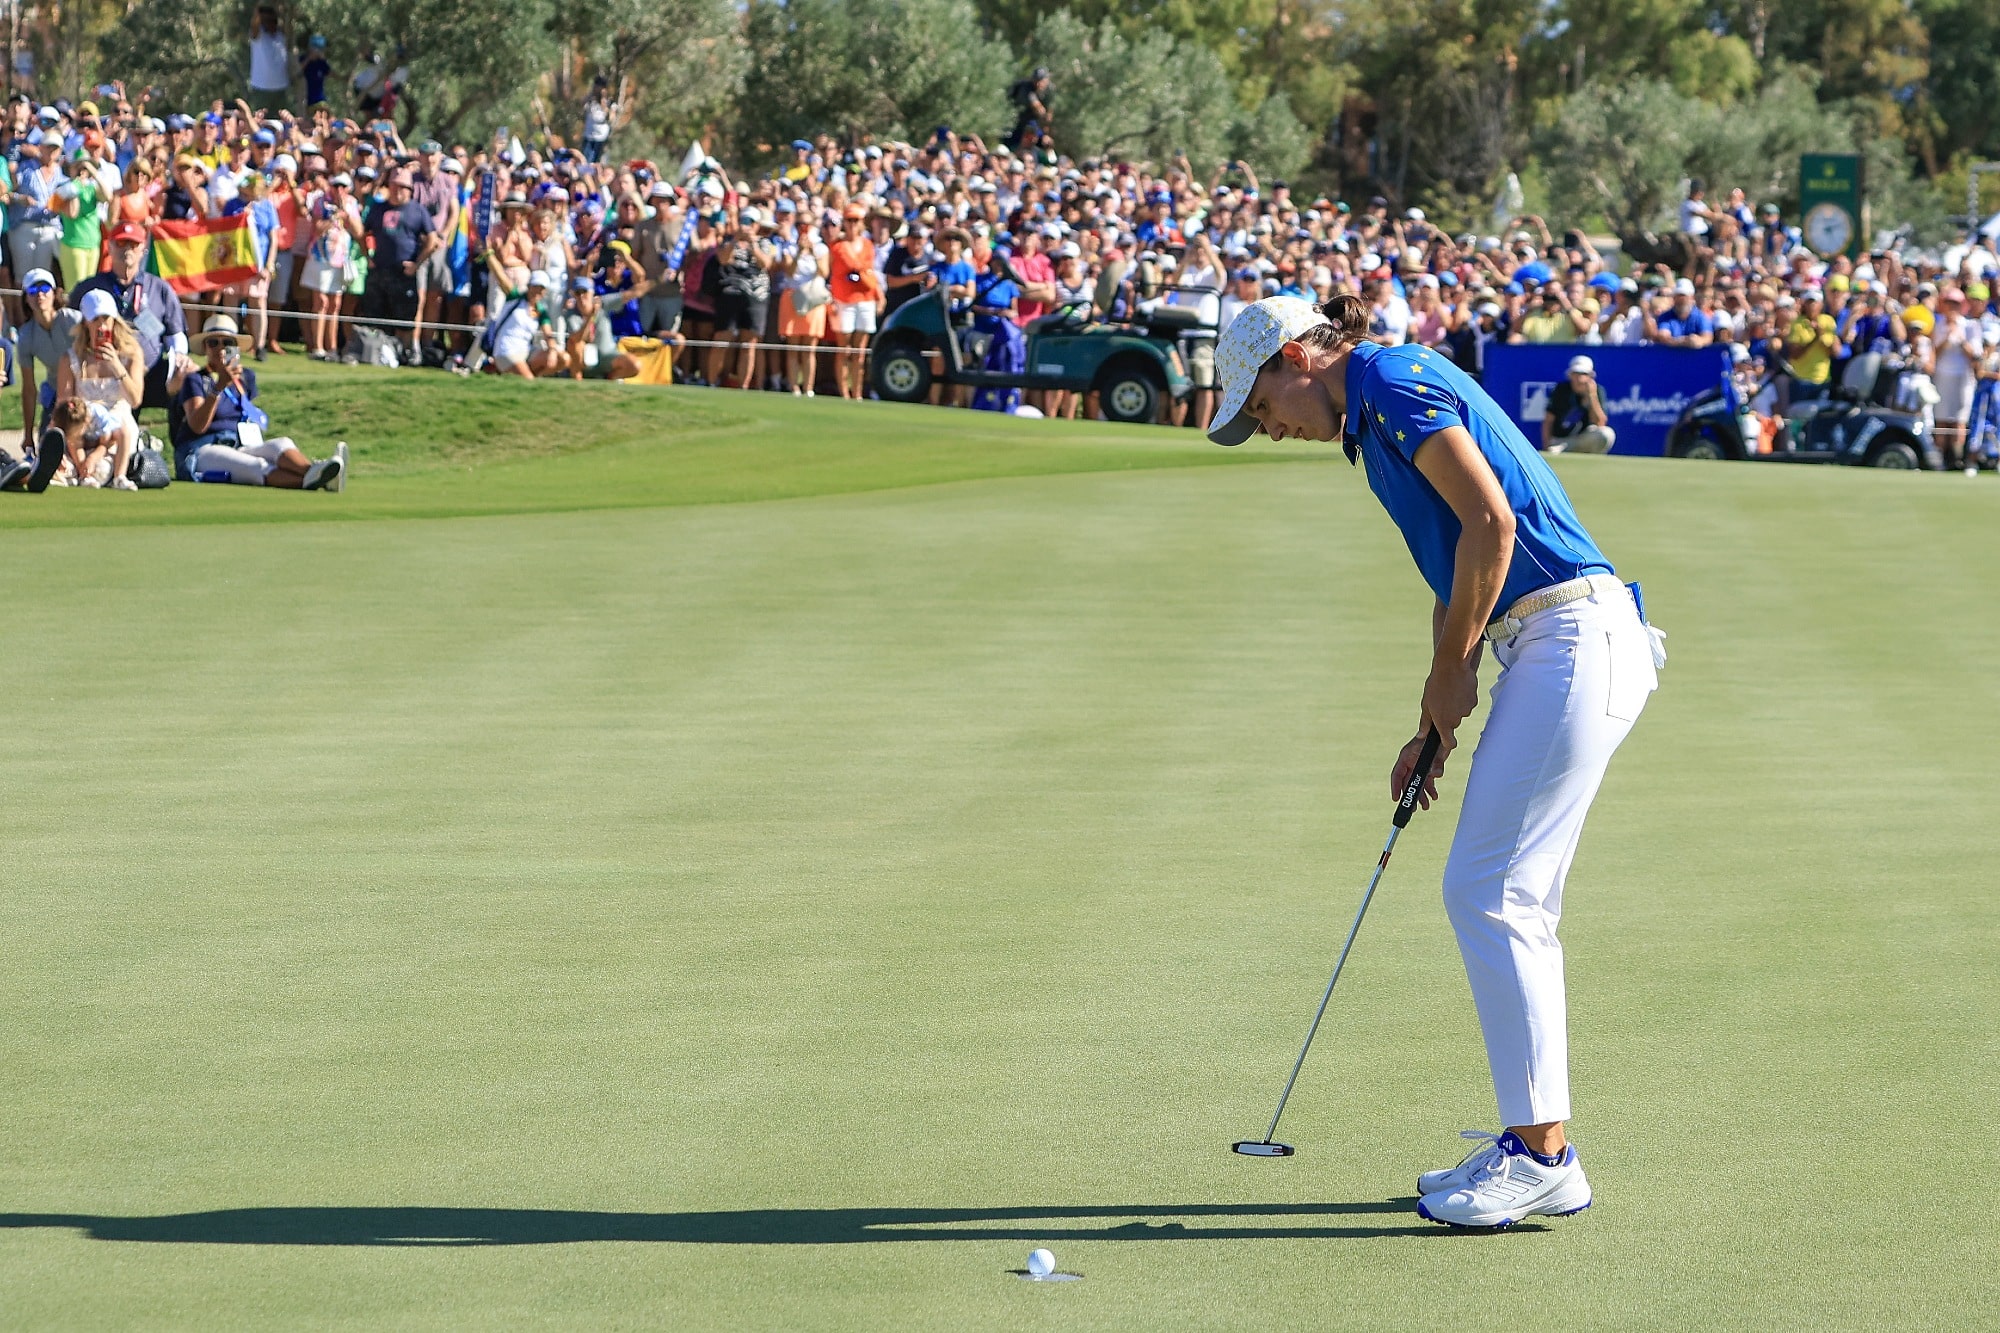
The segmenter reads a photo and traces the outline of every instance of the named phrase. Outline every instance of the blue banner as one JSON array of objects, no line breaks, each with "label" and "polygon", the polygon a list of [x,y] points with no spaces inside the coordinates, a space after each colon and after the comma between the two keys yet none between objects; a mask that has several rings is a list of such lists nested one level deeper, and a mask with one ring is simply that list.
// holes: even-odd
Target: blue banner
[{"label": "blue banner", "polygon": [[496,174],[492,169],[488,169],[483,172],[476,198],[473,222],[473,246],[482,250],[492,230],[494,209],[497,189]]},{"label": "blue banner", "polygon": [[1565,379],[1570,359],[1582,354],[1591,358],[1609,420],[1616,437],[1613,452],[1623,455],[1663,456],[1669,431],[1693,398],[1725,381],[1730,358],[1724,348],[1689,349],[1649,346],[1613,346],[1570,344],[1501,344],[1487,348],[1482,386],[1501,408],[1513,417],[1530,442],[1539,446],[1548,394]]}]

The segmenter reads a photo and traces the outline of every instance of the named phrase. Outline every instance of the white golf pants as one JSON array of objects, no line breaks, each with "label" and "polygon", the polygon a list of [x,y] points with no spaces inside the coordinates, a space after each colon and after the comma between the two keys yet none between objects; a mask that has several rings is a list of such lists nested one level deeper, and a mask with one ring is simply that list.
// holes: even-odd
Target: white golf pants
[{"label": "white golf pants", "polygon": [[1502,1126],[1540,1125],[1570,1118],[1564,960],[1557,934],[1564,885],[1587,815],[1612,755],[1629,731],[1657,682],[1651,642],[1628,592],[1620,587],[1525,618],[1519,636],[1493,647],[1502,670],[1491,692],[1491,710],[1475,751],[1443,883],[1446,910],[1455,929],[1483,1033]]}]

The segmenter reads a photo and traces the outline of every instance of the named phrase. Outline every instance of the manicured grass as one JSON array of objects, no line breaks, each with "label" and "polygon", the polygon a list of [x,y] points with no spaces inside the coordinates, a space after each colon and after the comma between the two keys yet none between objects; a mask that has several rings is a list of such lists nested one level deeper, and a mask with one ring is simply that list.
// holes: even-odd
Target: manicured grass
[{"label": "manicured grass", "polygon": [[[409,469],[328,498],[199,489],[5,504],[0,523],[164,500],[141,526],[12,533],[14,723],[0,739],[10,798],[0,1036],[0,1308],[10,1326],[1307,1328],[1991,1326],[2000,1103],[1990,817],[2000,626],[1984,611],[2000,485],[1957,478],[1611,459],[1561,461],[1585,518],[1670,632],[1673,664],[1602,793],[1567,895],[1579,1139],[1599,1197],[1583,1217],[1481,1238],[1436,1231],[1409,1213],[1411,1182],[1493,1114],[1475,1024],[1436,888],[1461,776],[1404,839],[1285,1121],[1298,1158],[1250,1162],[1226,1146],[1261,1131],[1387,824],[1386,766],[1410,727],[1426,654],[1426,595],[1359,475],[1338,462],[1181,467],[1237,457],[1158,433],[664,392],[640,400],[743,413],[750,423],[452,472]],[[305,524],[281,519],[592,504],[609,476],[626,484],[623,511]],[[1083,1281],[1043,1287],[1011,1276],[1038,1243]],[[564,386],[528,386],[553,427],[591,425]],[[216,530],[200,507],[249,501],[258,523]]]},{"label": "manicured grass", "polygon": [[260,366],[260,400],[273,417],[272,433],[290,435],[314,458],[347,441],[355,471],[348,490],[338,497],[184,485],[138,495],[52,491],[25,504],[0,507],[0,522],[22,527],[242,523],[428,517],[676,506],[868,491],[991,477],[1234,464],[1310,457],[1296,448],[1255,455],[1211,447],[1193,431],[1140,430],[1101,423],[1014,422],[989,413],[791,398],[767,393],[477,377],[460,380],[432,371],[325,366],[295,356]]}]

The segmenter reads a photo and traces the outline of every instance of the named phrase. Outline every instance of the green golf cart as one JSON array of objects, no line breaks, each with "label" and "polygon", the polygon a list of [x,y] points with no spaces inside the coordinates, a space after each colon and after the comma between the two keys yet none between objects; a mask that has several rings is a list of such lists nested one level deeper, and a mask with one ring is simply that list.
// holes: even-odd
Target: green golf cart
[{"label": "green golf cart", "polygon": [[984,337],[952,317],[945,289],[941,285],[905,303],[886,318],[873,349],[873,387],[883,401],[928,403],[934,383],[1005,389],[1014,388],[1095,392],[1106,419],[1146,425],[1160,421],[1162,401],[1183,399],[1192,385],[1175,343],[1183,331],[1198,325],[1198,314],[1190,308],[1161,306],[1141,314],[1136,322],[1113,324],[1093,321],[1089,301],[1072,302],[1026,325],[1026,373],[1014,375],[984,371]]}]

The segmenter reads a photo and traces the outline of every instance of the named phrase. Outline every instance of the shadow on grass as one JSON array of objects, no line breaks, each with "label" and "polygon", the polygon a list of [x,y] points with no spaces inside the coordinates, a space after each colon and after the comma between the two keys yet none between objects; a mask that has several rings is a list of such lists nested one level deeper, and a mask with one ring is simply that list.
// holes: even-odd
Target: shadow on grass
[{"label": "shadow on grass", "polygon": [[[95,1240],[164,1243],[320,1246],[489,1246],[621,1242],[771,1245],[828,1245],[923,1241],[1001,1240],[1054,1242],[1086,1240],[1346,1239],[1467,1234],[1433,1226],[1414,1217],[1414,1198],[1374,1202],[1313,1204],[1111,1205],[1070,1207],[781,1209],[652,1213],[489,1208],[303,1206],[235,1209],[144,1217],[0,1213],[0,1229],[72,1228]],[[1334,1218],[1396,1216],[1394,1225],[1341,1223]]]}]

